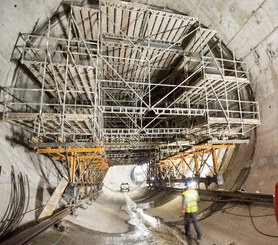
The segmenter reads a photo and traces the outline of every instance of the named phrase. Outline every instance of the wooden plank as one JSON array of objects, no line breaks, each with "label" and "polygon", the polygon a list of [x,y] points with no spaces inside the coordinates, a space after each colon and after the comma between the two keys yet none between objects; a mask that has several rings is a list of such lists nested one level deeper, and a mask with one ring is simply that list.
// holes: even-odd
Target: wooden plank
[{"label": "wooden plank", "polygon": [[148,18],[145,32],[143,36],[148,39],[149,37],[150,39],[153,38],[151,35],[153,27],[155,24],[156,16],[152,13],[150,13],[150,16]]},{"label": "wooden plank", "polygon": [[123,33],[127,35],[128,28],[129,22],[129,17],[130,11],[126,10],[123,10],[122,21],[121,26],[121,30],[122,30],[121,34],[123,34]]},{"label": "wooden plank", "polygon": [[131,11],[130,16],[130,18],[128,30],[128,36],[133,36],[134,34],[134,30],[135,24],[137,20],[137,12]]},{"label": "wooden plank", "polygon": [[166,17],[164,17],[161,24],[159,31],[159,33],[157,37],[157,39],[163,40],[167,41],[168,33],[166,33],[166,31],[168,26],[168,22],[169,24],[170,19]]},{"label": "wooden plank", "polygon": [[156,17],[153,28],[152,27],[151,37],[152,41],[154,39],[156,39],[160,25],[162,20],[162,16],[158,15],[154,16]]},{"label": "wooden plank", "polygon": [[115,29],[118,29],[115,26],[114,12],[114,8],[110,7],[108,9],[107,15],[108,13],[108,20],[107,18],[108,24],[108,33],[114,34],[115,33]]},{"label": "wooden plank", "polygon": [[[136,69],[139,69],[138,65],[137,67],[138,61],[131,60],[130,63],[131,67],[130,74],[130,78],[134,78],[134,76]],[[138,52],[140,51],[136,50],[135,52],[135,50],[131,53],[131,57],[129,58],[134,59],[136,59],[137,55],[138,57]]]},{"label": "wooden plank", "polygon": [[169,39],[168,41],[176,42],[176,41],[180,39],[180,36],[178,34],[180,31],[181,28],[183,32],[184,28],[181,27],[183,22],[182,20],[178,19],[177,19],[174,26],[173,25],[173,29],[170,36],[169,35]]},{"label": "wooden plank", "polygon": [[141,29],[141,28],[145,28],[143,26],[144,21],[143,20],[145,19],[143,19],[145,15],[145,12],[138,12],[136,19],[137,18],[136,24],[134,28],[134,36],[139,37],[139,36]]},{"label": "wooden plank", "polygon": [[[130,58],[131,55],[133,51],[132,48],[127,48],[125,53],[125,57],[123,58]],[[123,70],[123,76],[127,73],[129,69],[129,65],[125,65],[124,69]]]},{"label": "wooden plank", "polygon": [[169,59],[167,58],[171,55],[168,53],[164,53],[161,57],[161,58],[158,65],[162,67],[168,67],[168,64],[167,66],[166,61]]},{"label": "wooden plank", "polygon": [[[141,69],[137,69],[135,74],[134,81],[137,81],[143,79],[144,76],[144,72],[141,70],[144,70],[143,66]],[[147,50],[145,48],[144,50],[140,52],[140,57],[141,59],[145,59],[145,58],[147,54]]]},{"label": "wooden plank", "polygon": [[75,7],[71,8],[73,9],[73,15],[76,22],[79,28],[81,27],[82,23],[81,17],[80,14],[80,8]]},{"label": "wooden plank", "polygon": [[87,14],[89,14],[87,9],[82,9],[80,12],[80,13],[82,20],[83,24],[82,22],[83,29],[82,29],[83,31],[82,35],[84,36],[85,40],[91,39],[91,28],[89,20],[89,15]]},{"label": "wooden plank", "polygon": [[117,8],[116,7],[115,19],[115,23],[116,25],[115,30],[115,34],[119,34],[117,35],[121,34],[120,30],[121,26],[122,10],[123,9]]},{"label": "wooden plank", "polygon": [[99,12],[96,10],[92,10],[88,13],[90,13],[90,17],[91,27],[92,33],[91,33],[93,41],[94,40],[98,40],[99,25],[98,20]]},{"label": "wooden plank", "polygon": [[62,178],[62,179],[56,188],[54,192],[47,203],[42,212],[38,218],[38,221],[41,221],[46,218],[50,217],[53,213],[64,191],[68,183],[68,180],[64,178]]},{"label": "wooden plank", "polygon": [[107,13],[108,15],[107,11],[107,7],[102,5],[100,6],[101,14],[101,29],[102,33],[107,33]]},{"label": "wooden plank", "polygon": [[174,23],[176,23],[176,19],[174,18],[170,18],[170,19],[164,32],[163,40],[170,41],[172,41],[175,36],[173,35],[172,31],[174,31],[173,29],[176,24]]}]

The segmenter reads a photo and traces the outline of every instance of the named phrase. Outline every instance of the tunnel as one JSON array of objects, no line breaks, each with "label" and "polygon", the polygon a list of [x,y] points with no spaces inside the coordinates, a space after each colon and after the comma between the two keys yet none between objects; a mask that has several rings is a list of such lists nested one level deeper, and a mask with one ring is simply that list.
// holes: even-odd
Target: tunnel
[{"label": "tunnel", "polygon": [[[132,0],[128,1],[112,0],[28,0],[2,0],[0,4],[1,33],[0,62],[0,139],[1,149],[0,176],[1,190],[0,213],[0,244],[128,244],[202,244],[229,245],[278,244],[278,136],[276,125],[278,121],[277,99],[278,85],[277,1],[273,0],[216,1],[210,0]],[[197,218],[202,235],[198,237],[191,223],[191,236],[185,236],[184,220],[181,205],[187,183],[199,193]]]}]

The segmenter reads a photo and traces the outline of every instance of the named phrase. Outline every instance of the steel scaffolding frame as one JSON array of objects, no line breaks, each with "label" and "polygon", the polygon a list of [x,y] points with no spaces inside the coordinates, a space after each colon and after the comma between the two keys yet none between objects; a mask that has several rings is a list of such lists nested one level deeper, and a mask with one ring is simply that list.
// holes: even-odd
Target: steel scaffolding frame
[{"label": "steel scaffolding frame", "polygon": [[[22,65],[30,73],[32,78],[28,83],[5,89],[3,116],[4,120],[21,125],[31,132],[35,143],[46,142],[94,142],[98,145],[115,144],[128,144],[136,148],[137,143],[151,142],[156,143],[158,148],[166,142],[173,142],[180,139],[185,139],[193,143],[206,139],[213,140],[224,140],[239,142],[241,137],[260,124],[260,116],[257,102],[247,99],[245,89],[250,83],[244,62],[235,60],[235,55],[229,55],[218,38],[216,31],[202,27],[196,18],[164,11],[152,9],[148,5],[112,0],[100,0],[98,9],[72,6],[67,19],[67,32],[65,36],[54,35],[49,21],[47,29],[43,35],[22,34],[16,48]],[[114,156],[122,156],[120,150],[118,154],[110,153]]]},{"label": "steel scaffolding frame", "polygon": [[[193,179],[200,183],[201,182],[206,182],[206,178],[215,178],[221,169],[223,161],[220,163],[223,158],[218,157],[217,151],[223,149],[235,148],[235,144],[227,145],[212,145],[208,144],[206,145],[194,145],[190,147],[187,151],[179,153],[156,162],[151,162],[148,164],[147,177],[148,184],[152,186],[163,185],[172,185],[175,183],[187,180],[188,179]],[[208,167],[209,171],[206,176],[202,176],[202,174],[204,167]]]},{"label": "steel scaffolding frame", "polygon": [[45,154],[49,155],[52,159],[57,161],[61,161],[67,170],[68,174],[69,184],[72,186],[81,186],[85,189],[88,187],[97,186],[101,185],[103,179],[108,169],[108,165],[105,156],[105,148],[95,147],[93,148],[40,148],[36,149],[36,153],[41,154]]}]

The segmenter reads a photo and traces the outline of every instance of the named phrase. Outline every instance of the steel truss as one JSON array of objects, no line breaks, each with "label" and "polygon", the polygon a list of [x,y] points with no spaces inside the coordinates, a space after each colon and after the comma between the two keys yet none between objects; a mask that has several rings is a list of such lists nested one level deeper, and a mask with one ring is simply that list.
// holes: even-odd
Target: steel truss
[{"label": "steel truss", "polygon": [[69,183],[70,185],[75,186],[84,187],[84,191],[88,187],[92,187],[101,185],[103,179],[108,169],[108,165],[105,156],[105,149],[100,147],[94,147],[92,148],[40,148],[36,149],[36,153],[41,154],[46,154],[50,156],[53,160],[60,161],[66,167],[68,175]]},{"label": "steel truss", "polygon": [[[157,162],[151,163],[149,165],[147,176],[148,183],[152,186],[157,185],[173,183],[183,181],[187,179],[193,179],[199,181],[200,178],[204,179],[209,176],[209,178],[213,178],[218,174],[222,167],[222,163],[219,165],[220,158],[216,152],[221,149],[235,148],[235,145],[231,144],[232,145],[195,145],[191,146],[189,150],[182,152],[166,158]],[[205,167],[209,169],[205,176],[201,176]]]},{"label": "steel truss", "polygon": [[16,48],[15,58],[20,58],[21,64],[31,75],[32,80],[3,90],[5,97],[3,115],[4,120],[21,125],[31,132],[36,143],[45,142],[93,142],[99,145],[127,143],[135,147],[137,143],[154,142],[158,147],[164,143],[184,139],[194,143],[204,139],[238,141],[251,130],[260,124],[258,103],[247,98],[246,88],[250,83],[244,62],[238,61],[230,54],[217,37],[216,31],[202,27],[196,18],[153,9],[146,5],[112,0],[100,0],[98,9],[72,6],[66,22],[67,29],[66,34],[54,33],[51,27],[53,23],[49,22],[47,29],[43,35],[22,34]]}]

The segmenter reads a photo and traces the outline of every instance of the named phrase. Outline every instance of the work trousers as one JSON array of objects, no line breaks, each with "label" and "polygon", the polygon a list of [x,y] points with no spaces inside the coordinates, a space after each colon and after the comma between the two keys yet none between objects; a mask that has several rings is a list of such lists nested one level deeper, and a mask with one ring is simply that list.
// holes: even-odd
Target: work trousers
[{"label": "work trousers", "polygon": [[191,219],[194,225],[195,230],[197,234],[198,239],[199,238],[201,237],[201,233],[200,228],[198,222],[196,213],[185,213],[184,220],[185,234],[187,235],[191,235],[190,230],[190,221]]}]

